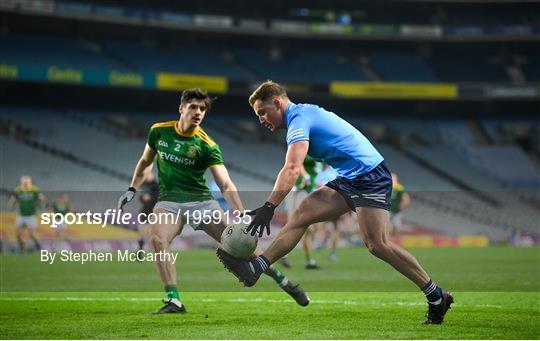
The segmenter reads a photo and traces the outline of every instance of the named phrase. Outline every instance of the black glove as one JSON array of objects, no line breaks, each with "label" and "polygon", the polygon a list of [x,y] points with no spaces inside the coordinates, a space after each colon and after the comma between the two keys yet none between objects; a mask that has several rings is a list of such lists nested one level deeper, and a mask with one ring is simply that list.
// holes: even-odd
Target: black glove
[{"label": "black glove", "polygon": [[270,202],[266,202],[264,205],[252,211],[247,212],[246,214],[253,216],[253,219],[247,229],[247,233],[251,231],[252,236],[258,233],[261,238],[265,229],[268,236],[270,234],[270,222],[272,219],[276,206]]},{"label": "black glove", "polygon": [[118,199],[118,202],[117,207],[119,211],[122,211],[124,206],[134,198],[136,191],[136,189],[132,187],[129,187],[127,191]]}]

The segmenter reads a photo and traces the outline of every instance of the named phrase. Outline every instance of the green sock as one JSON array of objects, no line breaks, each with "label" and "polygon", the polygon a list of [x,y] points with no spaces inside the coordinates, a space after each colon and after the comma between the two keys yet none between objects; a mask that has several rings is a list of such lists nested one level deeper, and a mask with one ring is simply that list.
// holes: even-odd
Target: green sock
[{"label": "green sock", "polygon": [[275,268],[268,268],[264,273],[269,276],[279,285],[284,285],[286,284],[288,280],[286,277],[279,269]]},{"label": "green sock", "polygon": [[176,285],[166,285],[164,288],[168,298],[171,299],[176,299],[180,300],[180,297],[178,289]]}]

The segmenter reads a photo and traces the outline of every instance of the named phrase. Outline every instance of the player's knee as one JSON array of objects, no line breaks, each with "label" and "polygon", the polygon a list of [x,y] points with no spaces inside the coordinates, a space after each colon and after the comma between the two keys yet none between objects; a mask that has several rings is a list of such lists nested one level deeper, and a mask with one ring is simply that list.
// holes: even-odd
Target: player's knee
[{"label": "player's knee", "polygon": [[378,257],[378,256],[382,255],[387,251],[388,245],[382,241],[383,240],[373,238],[373,239],[368,238],[365,240],[365,244],[368,249],[370,253]]},{"label": "player's knee", "polygon": [[294,211],[291,221],[289,222],[292,226],[297,227],[301,227],[306,228],[310,226],[309,220],[310,214],[309,210],[304,209],[304,210],[300,207]]}]

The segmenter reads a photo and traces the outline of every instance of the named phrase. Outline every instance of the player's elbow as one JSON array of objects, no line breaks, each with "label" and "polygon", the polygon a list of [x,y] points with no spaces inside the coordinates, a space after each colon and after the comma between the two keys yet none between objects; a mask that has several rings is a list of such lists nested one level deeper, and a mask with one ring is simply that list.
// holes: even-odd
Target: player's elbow
[{"label": "player's elbow", "polygon": [[237,191],[237,189],[233,182],[232,181],[229,181],[225,182],[220,185],[217,186],[220,187],[221,192],[230,192]]}]

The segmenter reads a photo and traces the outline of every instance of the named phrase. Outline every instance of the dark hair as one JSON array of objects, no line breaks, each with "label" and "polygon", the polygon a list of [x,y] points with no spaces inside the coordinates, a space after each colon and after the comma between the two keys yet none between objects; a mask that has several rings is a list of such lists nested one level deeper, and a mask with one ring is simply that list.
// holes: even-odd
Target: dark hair
[{"label": "dark hair", "polygon": [[285,89],[279,84],[270,80],[268,80],[261,84],[257,89],[253,91],[249,98],[249,103],[253,108],[254,103],[259,99],[264,102],[277,96],[287,96]]},{"label": "dark hair", "polygon": [[207,113],[210,109],[213,102],[215,98],[210,97],[207,91],[200,88],[190,88],[192,89],[187,89],[182,92],[181,99],[181,104],[186,104],[192,101],[193,100],[200,100],[204,101],[206,108]]}]

